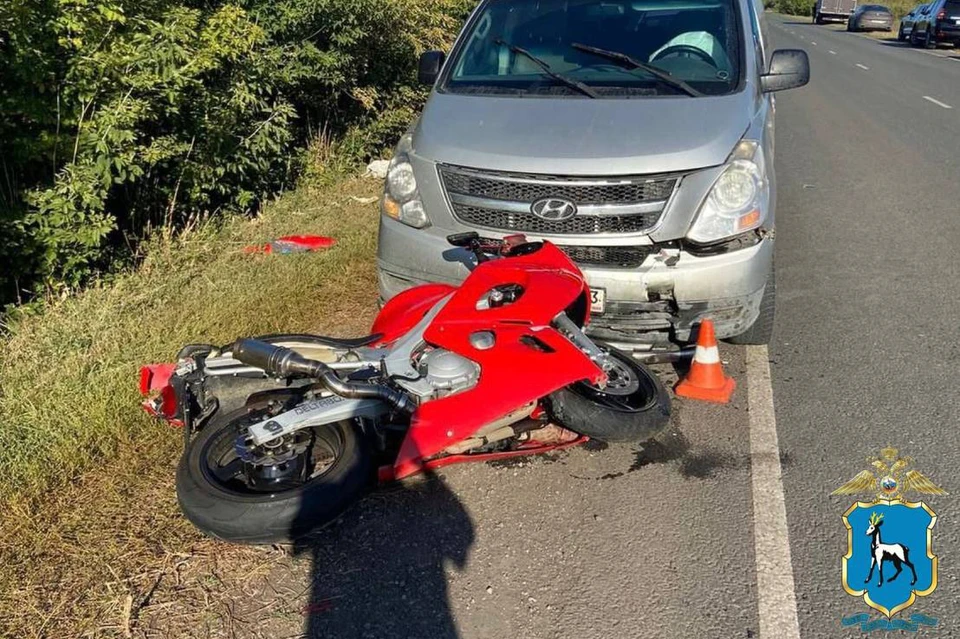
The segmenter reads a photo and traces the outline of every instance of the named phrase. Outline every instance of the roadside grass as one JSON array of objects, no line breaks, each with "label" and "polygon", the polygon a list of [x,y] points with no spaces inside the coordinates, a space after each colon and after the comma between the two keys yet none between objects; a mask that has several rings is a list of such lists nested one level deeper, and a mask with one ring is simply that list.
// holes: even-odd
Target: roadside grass
[{"label": "roadside grass", "polygon": [[[881,31],[861,31],[855,33],[879,40],[891,40],[896,41],[899,27],[899,20],[895,20],[893,27],[891,32]],[[818,28],[826,28],[835,31],[846,31],[846,23],[831,23],[822,25]]]},{"label": "roadside grass", "polygon": [[899,20],[896,20],[893,25],[891,32],[881,31],[870,31],[858,32],[862,34],[874,39],[885,41],[897,41],[897,39],[899,28]]},{"label": "roadside grass", "polygon": [[[203,225],[177,237],[155,238],[140,268],[10,322],[0,348],[0,637],[186,636],[187,627],[201,636],[230,632],[230,606],[219,598],[278,557],[278,551],[234,547],[202,538],[178,513],[172,479],[182,445],[181,433],[147,418],[138,406],[137,371],[141,364],[170,360],[184,343],[195,342],[227,343],[239,336],[282,331],[306,331],[342,335],[364,334],[376,310],[375,253],[379,180],[327,177],[321,184],[307,185],[285,195],[253,220],[232,219],[218,228]],[[312,233],[335,236],[338,245],[319,254],[245,255],[241,247],[291,233]]]}]

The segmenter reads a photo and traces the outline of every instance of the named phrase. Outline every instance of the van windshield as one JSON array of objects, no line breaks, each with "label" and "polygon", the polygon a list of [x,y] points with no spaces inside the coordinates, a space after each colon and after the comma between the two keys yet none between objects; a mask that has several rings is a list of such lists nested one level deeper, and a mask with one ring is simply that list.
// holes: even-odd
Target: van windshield
[{"label": "van windshield", "polygon": [[[721,95],[734,91],[739,84],[740,38],[735,0],[488,0],[471,22],[458,48],[441,92],[586,97],[638,97],[660,95]],[[679,80],[696,91],[685,90],[670,79]],[[598,54],[597,50],[623,55],[616,57]],[[670,77],[657,77],[656,71],[666,72]],[[654,66],[653,71],[638,65]]]}]

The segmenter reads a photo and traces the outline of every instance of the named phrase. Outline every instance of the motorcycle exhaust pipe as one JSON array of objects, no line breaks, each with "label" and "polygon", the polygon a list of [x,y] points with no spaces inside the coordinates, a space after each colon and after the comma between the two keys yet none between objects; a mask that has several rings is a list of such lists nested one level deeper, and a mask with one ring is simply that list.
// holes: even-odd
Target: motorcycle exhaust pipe
[{"label": "motorcycle exhaust pipe", "polygon": [[233,358],[245,364],[262,369],[268,373],[283,377],[305,376],[317,379],[332,392],[342,397],[350,399],[377,399],[385,401],[403,413],[412,414],[417,408],[416,403],[405,393],[382,385],[343,381],[335,371],[322,362],[306,358],[291,349],[271,344],[258,340],[246,338],[237,340],[232,349]]}]

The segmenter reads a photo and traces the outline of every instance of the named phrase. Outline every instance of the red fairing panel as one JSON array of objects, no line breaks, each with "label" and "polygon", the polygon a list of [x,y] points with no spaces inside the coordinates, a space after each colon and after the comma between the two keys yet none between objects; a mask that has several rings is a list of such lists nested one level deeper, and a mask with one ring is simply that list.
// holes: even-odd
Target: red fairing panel
[{"label": "red fairing panel", "polygon": [[[432,330],[435,335],[439,326],[450,323],[470,322],[473,330],[482,330],[492,323],[504,321],[525,323],[535,325],[549,325],[555,316],[575,302],[582,292],[590,292],[580,271],[563,252],[550,243],[546,243],[535,254],[485,262],[476,267],[434,321],[426,335],[428,342],[435,343],[430,336]],[[508,284],[520,284],[525,291],[517,302],[499,308],[477,311],[476,302],[493,287]]]},{"label": "red fairing panel", "polygon": [[152,392],[161,390],[169,384],[170,377],[172,376],[177,365],[171,363],[169,364],[156,364],[143,366],[140,370],[140,380],[139,387],[141,395],[146,396]]},{"label": "red fairing panel", "polygon": [[[395,464],[396,477],[401,478],[421,470],[423,460],[472,435],[482,427],[529,403],[582,379],[595,384],[604,378],[604,372],[565,337],[549,325],[553,317],[573,303],[587,288],[583,278],[562,252],[547,243],[543,248],[533,255],[487,262],[477,267],[437,316],[425,333],[425,340],[430,344],[453,351],[478,363],[482,371],[478,384],[470,390],[423,404],[415,413]],[[477,311],[476,302],[493,287],[506,284],[520,284],[525,291],[517,302],[498,308]],[[495,347],[478,351],[468,342],[472,332],[493,330],[496,340]],[[540,341],[541,347],[520,341],[526,336]],[[534,371],[524,377],[517,377],[517,371]]]},{"label": "red fairing panel", "polygon": [[168,364],[158,364],[143,366],[140,371],[140,394],[148,398],[142,404],[145,411],[150,415],[164,419],[174,426],[182,426],[182,422],[175,418],[177,411],[177,399],[175,390],[169,383],[176,367],[174,363]]},{"label": "red fairing panel", "polygon": [[442,284],[425,284],[401,292],[386,303],[377,316],[371,329],[371,334],[383,334],[379,345],[390,343],[409,332],[438,301],[456,290],[453,286]]}]

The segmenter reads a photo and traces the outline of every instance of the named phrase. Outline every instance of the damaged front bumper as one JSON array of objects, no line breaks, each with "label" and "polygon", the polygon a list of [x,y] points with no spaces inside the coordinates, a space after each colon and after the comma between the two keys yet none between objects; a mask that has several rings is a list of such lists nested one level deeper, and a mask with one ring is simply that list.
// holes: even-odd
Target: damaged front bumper
[{"label": "damaged front bumper", "polygon": [[765,284],[772,268],[774,241],[772,236],[759,238],[753,245],[711,255],[684,249],[666,250],[656,257],[653,266],[638,272],[585,269],[590,286],[605,288],[608,301],[604,313],[593,316],[587,332],[594,337],[613,343],[648,343],[689,342],[696,337],[693,330],[702,319],[713,319],[718,338],[729,338],[742,334],[751,327],[759,315]]},{"label": "damaged front bumper", "polygon": [[[728,338],[744,333],[757,320],[764,288],[773,263],[774,238],[772,232],[755,235],[749,242],[735,243],[709,251],[672,243],[646,246],[647,254],[639,266],[628,268],[611,268],[579,263],[591,287],[605,289],[606,304],[603,314],[593,314],[586,333],[632,351],[691,341],[695,336],[691,330],[701,320],[708,317],[714,320],[717,337]],[[384,301],[410,287],[429,282],[459,283],[468,273],[469,258],[448,245],[441,232],[432,233],[409,228],[390,220],[382,220],[378,260],[380,297]],[[563,246],[563,240],[553,239],[554,243]]]}]

